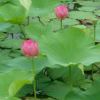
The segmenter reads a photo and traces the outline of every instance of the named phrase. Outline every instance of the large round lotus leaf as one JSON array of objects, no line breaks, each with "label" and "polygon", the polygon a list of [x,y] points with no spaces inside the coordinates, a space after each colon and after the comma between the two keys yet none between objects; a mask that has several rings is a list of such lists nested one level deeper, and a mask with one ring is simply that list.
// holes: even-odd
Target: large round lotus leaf
[{"label": "large round lotus leaf", "polygon": [[75,64],[77,63],[81,63],[87,65],[95,62],[100,61],[100,46],[95,46],[93,42],[89,36],[90,35],[87,35],[83,30],[76,28],[71,28],[73,27],[66,29],[61,31],[57,33],[54,33],[48,34],[42,37],[41,41],[40,42],[41,45],[40,46],[42,51],[46,54],[50,61],[54,64],[58,64],[65,65],[73,63]]},{"label": "large round lotus leaf", "polygon": [[[24,80],[22,79],[28,80],[26,79],[30,80],[33,78],[31,77],[32,75],[31,71],[27,71],[17,70],[12,70],[12,71],[1,73],[0,74],[0,96],[2,97],[10,95],[9,94],[9,87],[12,83],[13,81],[20,80]],[[20,82],[20,84],[21,84],[21,83]],[[0,98],[0,100],[1,100],[1,99]]]},{"label": "large round lotus leaf", "polygon": [[[10,0],[12,1],[9,0],[9,1],[2,3],[1,2],[0,11],[0,22],[9,22],[18,23],[22,23],[25,18],[27,14],[27,8],[26,10],[27,5],[23,6],[19,0]],[[29,6],[28,7],[29,9]]]}]

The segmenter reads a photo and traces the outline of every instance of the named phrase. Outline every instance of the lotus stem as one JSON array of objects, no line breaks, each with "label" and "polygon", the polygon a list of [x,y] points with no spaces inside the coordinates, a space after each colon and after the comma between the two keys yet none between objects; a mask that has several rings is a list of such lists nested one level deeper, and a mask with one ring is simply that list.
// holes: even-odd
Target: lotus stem
[{"label": "lotus stem", "polygon": [[62,23],[63,21],[63,20],[59,21],[61,22],[61,30],[63,27]]},{"label": "lotus stem", "polygon": [[[36,80],[34,76],[33,88],[34,94],[34,100],[37,100],[36,89]],[[35,72],[34,59],[33,57],[32,60],[32,65],[33,77],[36,73]]]}]

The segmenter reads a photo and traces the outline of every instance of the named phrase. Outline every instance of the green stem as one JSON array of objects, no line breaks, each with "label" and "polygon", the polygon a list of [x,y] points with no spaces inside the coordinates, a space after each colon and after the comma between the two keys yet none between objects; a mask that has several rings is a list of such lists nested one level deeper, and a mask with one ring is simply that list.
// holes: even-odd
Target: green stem
[{"label": "green stem", "polygon": [[64,20],[59,21],[61,22],[61,30],[63,28],[62,21]]},{"label": "green stem", "polygon": [[37,17],[39,21],[42,25],[46,25],[41,21],[41,19],[38,15]]},{"label": "green stem", "polygon": [[19,28],[20,28],[22,35],[23,33],[24,38],[26,38],[25,32],[23,28],[23,25],[19,24]]},{"label": "green stem", "polygon": [[70,82],[71,88],[73,84],[72,81],[72,66],[69,66],[69,74]]},{"label": "green stem", "polygon": [[95,43],[96,35],[96,31],[95,33],[96,25],[94,22],[94,41]]},{"label": "green stem", "polygon": [[27,25],[31,24],[30,23],[30,16],[28,16],[27,19]]},{"label": "green stem", "polygon": [[[33,90],[34,92],[34,100],[37,100],[36,89],[36,80],[34,76]],[[33,77],[35,74],[35,69],[34,62],[34,58],[32,58],[32,65]]]},{"label": "green stem", "polygon": [[93,75],[94,68],[92,64],[92,70],[91,68],[92,72],[92,75],[91,73],[92,79],[93,80],[94,80]]}]

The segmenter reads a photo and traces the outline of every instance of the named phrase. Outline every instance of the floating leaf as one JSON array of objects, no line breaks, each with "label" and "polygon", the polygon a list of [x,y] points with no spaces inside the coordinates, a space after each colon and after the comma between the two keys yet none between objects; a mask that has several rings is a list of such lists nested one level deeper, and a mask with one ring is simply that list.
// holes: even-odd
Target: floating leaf
[{"label": "floating leaf", "polygon": [[57,33],[54,33],[48,34],[42,38],[40,42],[42,51],[46,54],[50,61],[55,64],[58,64],[66,66],[68,64],[72,64],[70,63],[74,64],[81,63],[87,65],[91,64],[95,62],[98,62],[100,59],[100,51],[99,53],[100,49],[100,48],[99,44],[98,46],[94,46],[92,39],[82,30],[77,28],[69,28],[64,30],[63,30]]},{"label": "floating leaf", "polygon": [[19,90],[27,84],[31,84],[31,81],[27,80],[16,80],[14,81],[13,81],[9,87],[9,91],[8,89],[9,93],[9,96],[15,96],[16,95],[18,91],[21,91]]}]

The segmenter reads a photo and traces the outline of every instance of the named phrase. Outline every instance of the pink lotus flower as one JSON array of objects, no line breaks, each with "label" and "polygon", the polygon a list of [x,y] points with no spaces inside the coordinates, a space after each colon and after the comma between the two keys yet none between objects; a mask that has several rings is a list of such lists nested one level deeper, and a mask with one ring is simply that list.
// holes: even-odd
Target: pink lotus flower
[{"label": "pink lotus flower", "polygon": [[39,53],[38,43],[37,42],[30,39],[29,40],[25,40],[22,45],[21,49],[23,54],[28,57],[33,57],[38,55]]},{"label": "pink lotus flower", "polygon": [[61,20],[66,19],[64,18],[68,17],[68,9],[66,5],[59,5],[61,6],[57,6],[55,9],[55,13],[57,18]]}]

